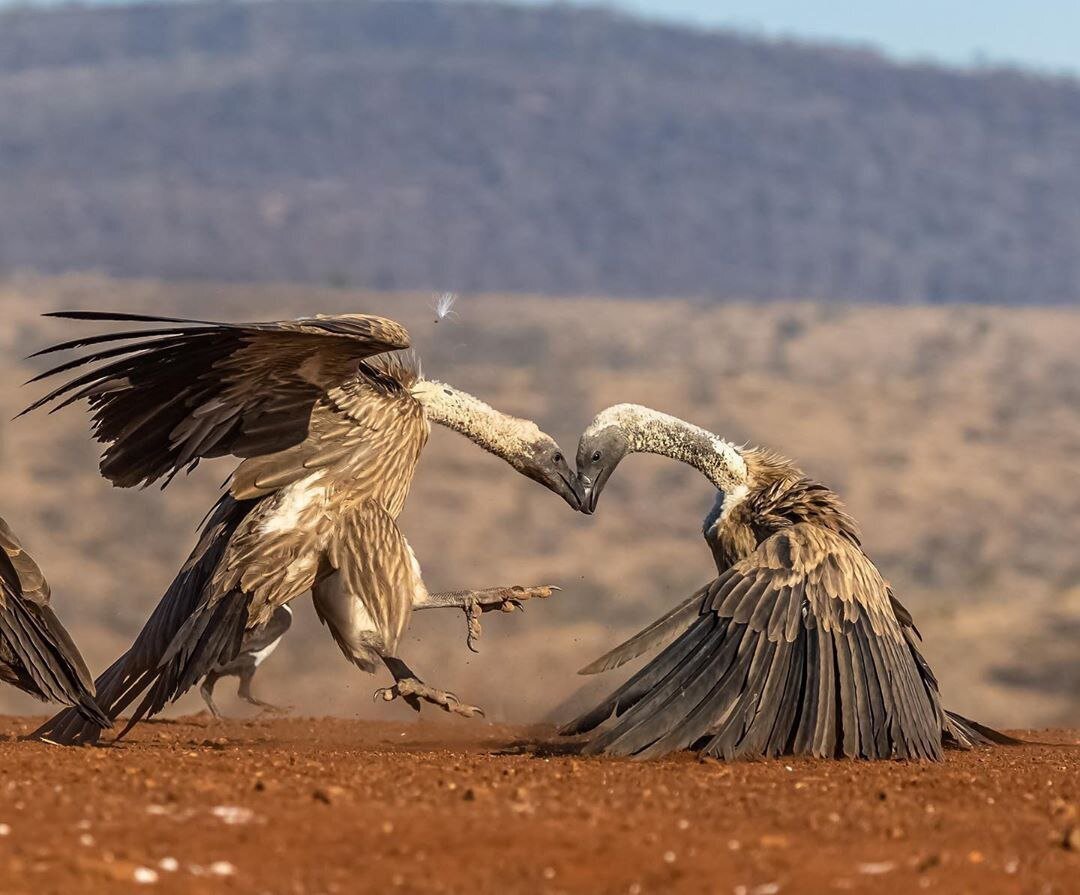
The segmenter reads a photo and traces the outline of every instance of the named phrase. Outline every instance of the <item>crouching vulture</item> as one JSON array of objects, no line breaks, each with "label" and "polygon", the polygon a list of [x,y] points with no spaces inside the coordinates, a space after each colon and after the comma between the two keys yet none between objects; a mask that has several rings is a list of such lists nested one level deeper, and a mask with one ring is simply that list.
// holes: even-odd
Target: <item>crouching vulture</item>
[{"label": "crouching vulture", "polygon": [[764,449],[738,448],[700,427],[642,406],[623,404],[601,411],[581,437],[576,460],[585,495],[583,511],[591,514],[610,475],[624,457],[637,451],[660,454],[693,466],[720,492],[703,526],[719,575],[661,619],[581,671],[587,675],[614,668],[663,644],[667,647],[607,699],[562,729],[567,736],[592,732],[582,747],[585,752],[654,757],[691,746],[725,759],[792,754],[832,757],[940,759],[943,745],[962,747],[1015,740],[942,709],[937,682],[919,647],[920,637],[911,617],[861,547],[858,527],[831,489],[805,476],[793,463]]},{"label": "crouching vulture", "polygon": [[[129,650],[97,679],[98,702],[110,720],[139,700],[123,733],[237,655],[246,633],[267,623],[277,608],[310,590],[316,611],[348,659],[369,673],[382,661],[394,676],[394,686],[376,692],[383,700],[401,698],[417,709],[422,700],[468,716],[480,711],[421,681],[396,654],[413,609],[455,605],[468,613],[471,645],[484,609],[512,610],[525,599],[550,595],[551,586],[428,594],[414,553],[397,524],[432,422],[455,430],[579,508],[577,480],[555,441],[532,422],[501,413],[470,394],[424,377],[409,356],[396,352],[409,346],[407,330],[393,320],[367,315],[324,316],[269,323],[233,324],[129,314],[66,312],[52,315],[71,319],[153,323],[153,328],[108,333],[57,344],[43,353],[95,346],[93,351],[41,374],[40,379],[88,367],[27,409],[88,401],[96,438],[105,444],[100,471],[118,487],[149,485],[195,467],[202,458],[232,455],[241,460],[205,521],[199,542]],[[38,736],[59,743],[95,742],[103,725],[64,711],[36,731]]]}]

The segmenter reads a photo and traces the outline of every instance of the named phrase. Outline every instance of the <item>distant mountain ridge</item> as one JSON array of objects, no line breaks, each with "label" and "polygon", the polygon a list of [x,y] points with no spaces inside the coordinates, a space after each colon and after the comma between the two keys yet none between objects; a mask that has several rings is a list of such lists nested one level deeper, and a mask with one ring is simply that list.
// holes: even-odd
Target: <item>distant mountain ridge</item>
[{"label": "distant mountain ridge", "polygon": [[833,299],[846,301],[1066,303],[1080,297],[1080,83],[1008,71],[966,72],[893,64],[869,52],[772,42],[643,22],[599,10],[397,0],[275,0],[262,3],[201,2],[87,9],[8,10],[0,17],[0,271],[97,269],[117,275],[338,282],[373,288]]}]

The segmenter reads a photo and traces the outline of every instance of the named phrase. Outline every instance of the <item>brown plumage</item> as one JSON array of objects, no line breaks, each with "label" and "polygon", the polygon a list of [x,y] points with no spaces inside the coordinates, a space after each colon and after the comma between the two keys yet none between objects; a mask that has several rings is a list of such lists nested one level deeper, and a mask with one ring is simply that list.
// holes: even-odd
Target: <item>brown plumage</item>
[{"label": "brown plumage", "polygon": [[804,754],[874,758],[940,758],[943,743],[964,747],[1010,739],[942,709],[936,680],[919,649],[919,636],[909,615],[861,547],[858,527],[831,489],[808,478],[789,460],[759,449],[739,449],[683,421],[634,405],[619,405],[602,413],[582,438],[578,454],[579,474],[587,490],[587,511],[595,508],[598,492],[622,457],[637,450],[662,453],[700,468],[721,492],[705,523],[704,533],[720,575],[647,629],[582,670],[585,674],[611,669],[667,642],[666,648],[605,701],[564,728],[566,735],[594,731],[614,716],[618,720],[591,736],[584,751],[652,757],[692,746],[725,758]]},{"label": "brown plumage", "polygon": [[82,717],[107,726],[108,720],[95,703],[93,680],[78,649],[50,606],[50,588],[39,567],[27,553],[7,523],[0,518],[0,679],[39,699],[73,706]]},{"label": "brown plumage", "polygon": [[[577,505],[573,476],[553,441],[531,423],[502,414],[453,387],[421,379],[416,367],[400,356],[374,355],[408,346],[408,333],[394,321],[358,315],[255,324],[232,324],[82,312],[57,315],[85,319],[149,321],[170,326],[69,341],[49,351],[115,342],[122,343],[59,366],[38,379],[88,365],[91,370],[62,385],[30,408],[88,399],[97,438],[106,443],[101,472],[118,486],[147,485],[195,467],[201,458],[231,454],[243,459],[204,525],[199,543],[131,648],[98,681],[99,702],[112,719],[141,697],[130,723],[159,710],[238,651],[245,633],[267,622],[278,607],[311,590],[317,612],[349,660],[369,672],[383,659],[399,679],[413,676],[395,655],[412,610],[429,604],[417,561],[396,523],[433,421],[456,429]],[[58,743],[94,740],[99,730],[66,712],[40,730]],[[401,696],[423,698],[457,711],[453,696],[415,683]],[[467,599],[447,605],[474,607]],[[490,596],[491,607],[508,601]]]}]

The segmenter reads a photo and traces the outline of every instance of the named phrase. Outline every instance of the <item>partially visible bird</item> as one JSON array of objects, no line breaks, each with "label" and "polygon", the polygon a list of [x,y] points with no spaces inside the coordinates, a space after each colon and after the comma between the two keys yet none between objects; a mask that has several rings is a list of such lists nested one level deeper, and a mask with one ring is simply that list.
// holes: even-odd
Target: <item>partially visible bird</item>
[{"label": "partially visible bird", "polygon": [[39,567],[24,549],[8,524],[0,518],[0,679],[39,699],[72,706],[81,717],[94,724],[109,726],[110,722],[95,702],[93,680],[79,651],[50,606],[50,588]]},{"label": "partially visible bird", "polygon": [[943,746],[1015,742],[1011,738],[943,709],[935,677],[920,651],[920,637],[912,619],[860,545],[859,529],[832,490],[804,475],[792,462],[762,448],[737,448],[712,433],[677,418],[641,406],[624,404],[601,411],[580,439],[577,462],[587,513],[593,512],[604,485],[623,457],[635,452],[657,453],[696,467],[719,490],[713,508],[704,521],[704,533],[717,565],[718,577],[652,625],[581,671],[586,675],[614,668],[666,643],[666,648],[612,695],[563,729],[565,735],[596,731],[584,745],[585,752],[654,757],[691,746],[724,758],[809,754],[825,757],[940,759]]},{"label": "partially visible bird", "polygon": [[[100,466],[104,476],[119,487],[150,485],[196,467],[202,458],[231,455],[241,459],[222,497],[206,518],[198,544],[132,645],[97,681],[99,704],[111,719],[135,704],[127,727],[156,712],[238,653],[247,633],[267,623],[278,608],[306,592],[347,659],[369,673],[383,663],[396,684],[378,693],[384,699],[401,698],[417,709],[421,700],[467,716],[479,713],[448,692],[426,685],[396,654],[414,609],[456,605],[473,618],[482,610],[512,608],[525,599],[550,595],[551,587],[488,590],[441,595],[427,593],[416,557],[397,524],[433,422],[455,430],[579,508],[581,496],[575,476],[555,441],[530,421],[500,413],[477,398],[444,383],[423,378],[412,358],[397,351],[409,347],[408,333],[395,321],[368,315],[319,316],[289,321],[234,324],[128,314],[66,312],[52,315],[74,319],[155,323],[154,327],[71,340],[41,353],[93,346],[96,350],[43,373],[37,380],[88,367],[29,408],[88,400],[97,438],[106,444]],[[101,729],[64,711],[40,728],[37,735],[65,743],[96,741]]]},{"label": "partially visible bird", "polygon": [[232,659],[214,666],[207,674],[200,687],[200,693],[212,715],[219,720],[222,716],[213,699],[214,688],[222,677],[234,676],[239,678],[238,697],[250,704],[267,711],[276,712],[282,711],[280,707],[256,698],[251,691],[252,682],[257,669],[275,651],[292,624],[292,607],[286,604],[277,608],[267,623],[247,632],[236,656]]}]

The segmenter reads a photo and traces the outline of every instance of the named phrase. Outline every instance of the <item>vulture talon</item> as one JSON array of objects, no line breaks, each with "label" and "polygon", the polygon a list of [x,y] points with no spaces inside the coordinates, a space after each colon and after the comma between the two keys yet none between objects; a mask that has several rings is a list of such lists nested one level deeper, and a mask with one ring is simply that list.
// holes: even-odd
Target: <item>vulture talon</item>
[{"label": "vulture talon", "polygon": [[473,652],[479,652],[477,644],[482,634],[480,618],[483,613],[497,611],[505,613],[525,612],[524,602],[530,599],[547,599],[552,593],[562,589],[552,585],[530,586],[515,585],[508,587],[498,587],[480,591],[444,595],[462,607],[466,615],[467,631],[467,646]]},{"label": "vulture talon", "polygon": [[465,611],[467,630],[467,646],[470,651],[478,653],[477,642],[482,635],[482,628],[480,618],[484,610],[483,606],[473,597],[466,600]]},{"label": "vulture talon", "polygon": [[391,687],[381,688],[375,691],[375,699],[390,702],[398,698],[404,699],[410,706],[419,712],[421,701],[440,707],[445,711],[466,717],[485,716],[481,708],[461,702],[454,693],[431,687],[414,677],[406,677],[397,681]]}]

